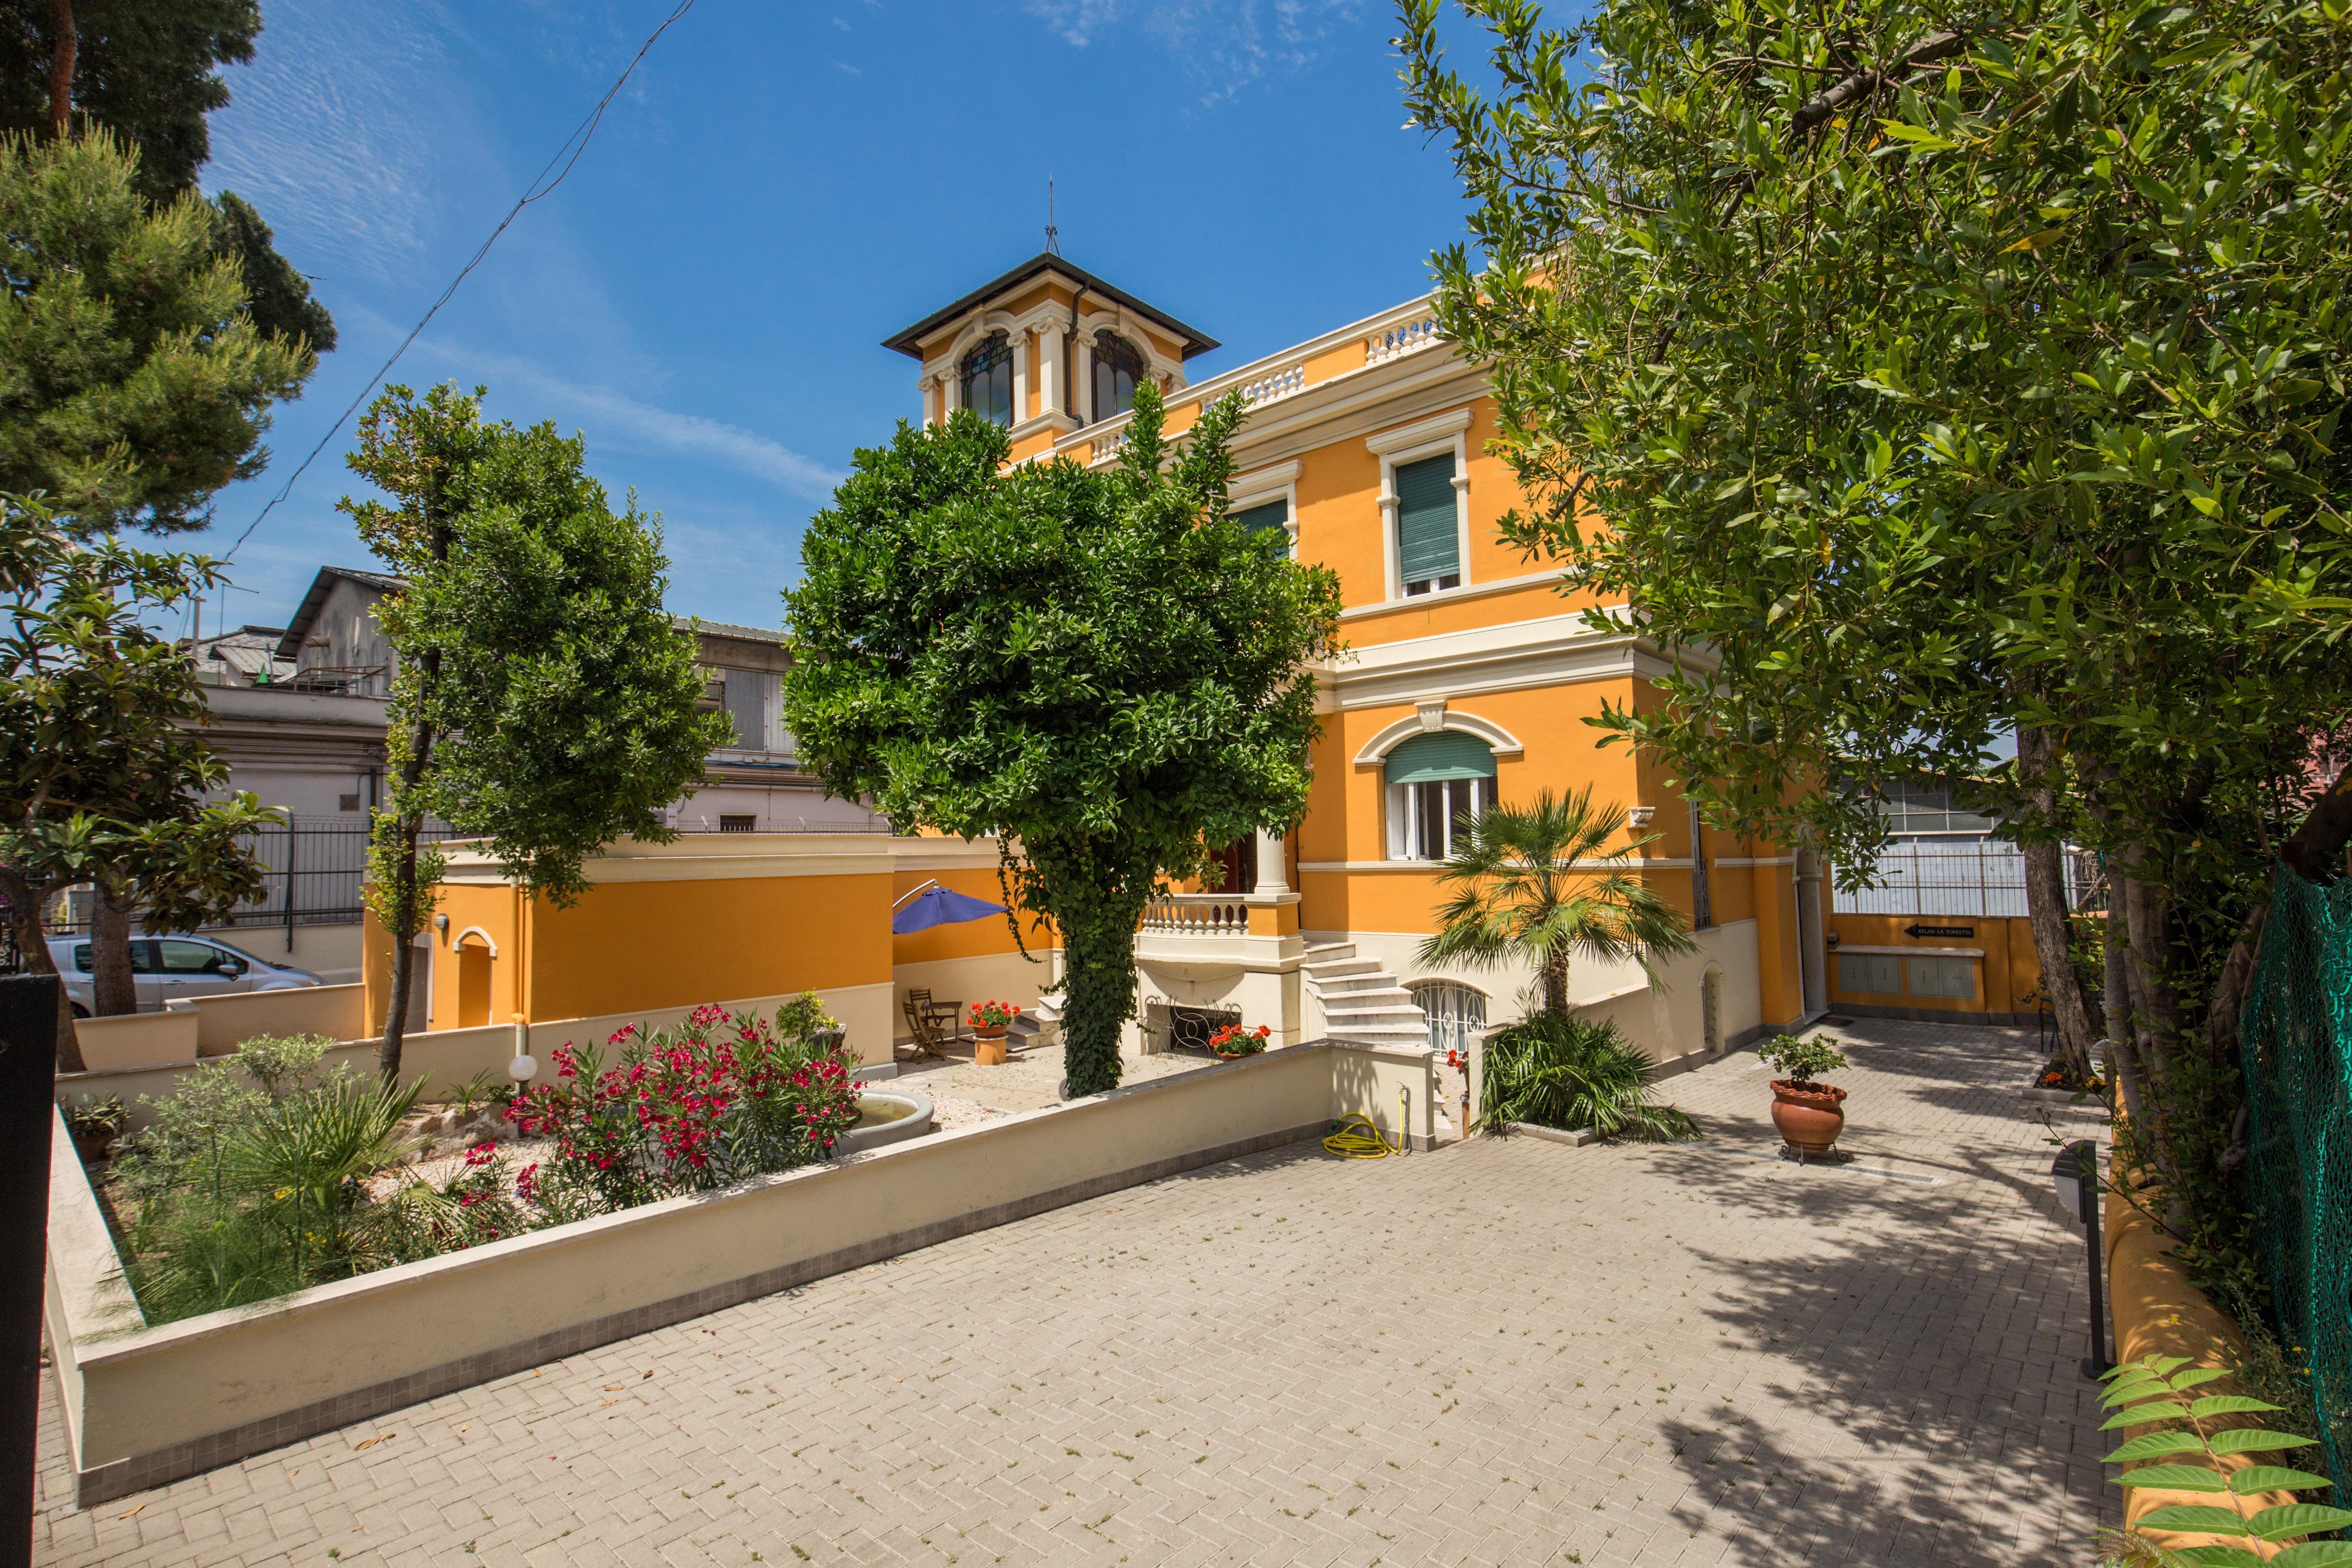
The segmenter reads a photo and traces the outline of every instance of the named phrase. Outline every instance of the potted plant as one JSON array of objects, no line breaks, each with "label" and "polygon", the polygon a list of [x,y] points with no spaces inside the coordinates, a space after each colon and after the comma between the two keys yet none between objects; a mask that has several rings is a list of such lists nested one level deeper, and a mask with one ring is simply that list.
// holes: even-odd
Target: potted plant
[{"label": "potted plant", "polygon": [[1007,1058],[1007,1047],[1003,1043],[1010,1026],[1020,1015],[1019,1007],[999,1001],[991,1000],[976,1004],[970,1009],[969,1019],[975,1043],[974,1061],[978,1065],[1003,1065]]},{"label": "potted plant", "polygon": [[85,1094],[65,1112],[67,1124],[82,1160],[89,1165],[107,1161],[113,1145],[128,1128],[128,1112],[119,1096],[110,1095],[99,1098]]},{"label": "potted plant", "polygon": [[1759,1049],[1759,1059],[1788,1075],[1773,1082],[1772,1120],[1788,1147],[1807,1155],[1832,1152],[1844,1123],[1842,1107],[1847,1090],[1818,1081],[1817,1075],[1847,1068],[1848,1060],[1827,1035],[1808,1039],[1783,1034]]},{"label": "potted plant", "polygon": [[1222,1058],[1231,1060],[1266,1050],[1270,1036],[1270,1026],[1261,1026],[1251,1031],[1237,1024],[1223,1026],[1207,1041],[1208,1049]]}]

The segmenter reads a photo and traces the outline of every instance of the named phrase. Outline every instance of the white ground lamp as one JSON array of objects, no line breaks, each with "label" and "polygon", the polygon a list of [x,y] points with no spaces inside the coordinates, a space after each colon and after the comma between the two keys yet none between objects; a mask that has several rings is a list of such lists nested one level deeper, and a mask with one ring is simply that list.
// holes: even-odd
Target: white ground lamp
[{"label": "white ground lamp", "polygon": [[2054,1160],[2050,1173],[2061,1205],[2084,1231],[2088,1256],[2090,1354],[2080,1363],[2084,1377],[2096,1380],[2112,1368],[2105,1348],[2105,1304],[2104,1296],[2099,1197],[2101,1188],[2096,1144],[2084,1139],[2064,1145]]},{"label": "white ground lamp", "polygon": [[525,1022],[519,1012],[514,1017],[517,1046],[516,1054],[509,1063],[507,1071],[519,1092],[536,1076],[540,1065],[529,1052]]}]

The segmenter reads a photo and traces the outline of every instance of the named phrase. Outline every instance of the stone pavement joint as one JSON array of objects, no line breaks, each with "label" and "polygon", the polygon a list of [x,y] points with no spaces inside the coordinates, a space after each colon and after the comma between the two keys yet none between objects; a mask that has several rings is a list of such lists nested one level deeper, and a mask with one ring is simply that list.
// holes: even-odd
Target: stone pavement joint
[{"label": "stone pavement joint", "polygon": [[[1848,1152],[1916,1181],[1731,1155],[1769,1153],[1767,1073],[1744,1052],[1660,1086],[1708,1131],[1698,1145],[1570,1147],[1517,1137],[1365,1163],[1332,1160],[1311,1142],[1195,1171],[955,1240],[471,1388],[85,1512],[75,1509],[54,1395],[46,1398],[36,1560],[46,1564],[679,1564],[1726,1563],[2081,1564],[2117,1510],[2102,1472],[2095,1394],[2077,1375],[2086,1315],[2081,1234],[2065,1226],[2047,1180],[2049,1131],[2020,1114],[2018,1091],[2041,1062],[2024,1031],[1867,1021],[1847,1027]],[[2088,1129],[2090,1117],[2052,1107],[2060,1128]]]}]

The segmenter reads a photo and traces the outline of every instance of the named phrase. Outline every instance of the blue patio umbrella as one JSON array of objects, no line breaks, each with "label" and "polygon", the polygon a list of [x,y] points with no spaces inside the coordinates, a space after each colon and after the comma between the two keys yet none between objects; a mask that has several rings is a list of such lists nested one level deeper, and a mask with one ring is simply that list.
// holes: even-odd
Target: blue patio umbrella
[{"label": "blue patio umbrella", "polygon": [[908,934],[945,924],[963,922],[1005,912],[1004,906],[953,891],[934,882],[893,912],[892,928],[894,934]]}]

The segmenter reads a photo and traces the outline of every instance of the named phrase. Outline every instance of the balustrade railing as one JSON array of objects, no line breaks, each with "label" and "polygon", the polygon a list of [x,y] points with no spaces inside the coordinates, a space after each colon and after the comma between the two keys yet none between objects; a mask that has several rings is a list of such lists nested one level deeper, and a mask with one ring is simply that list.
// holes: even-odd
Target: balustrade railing
[{"label": "balustrade railing", "polygon": [[1404,323],[1374,335],[1366,341],[1366,364],[1377,364],[1433,345],[1441,341],[1437,323],[1433,317]]},{"label": "balustrade railing", "polygon": [[1246,384],[1240,389],[1246,402],[1254,405],[1284,398],[1304,390],[1306,384],[1304,364],[1294,364]]},{"label": "balustrade railing", "polygon": [[1147,904],[1140,929],[1144,934],[1161,936],[1201,936],[1246,935],[1248,929],[1247,905],[1239,895],[1177,894],[1156,899]]}]

